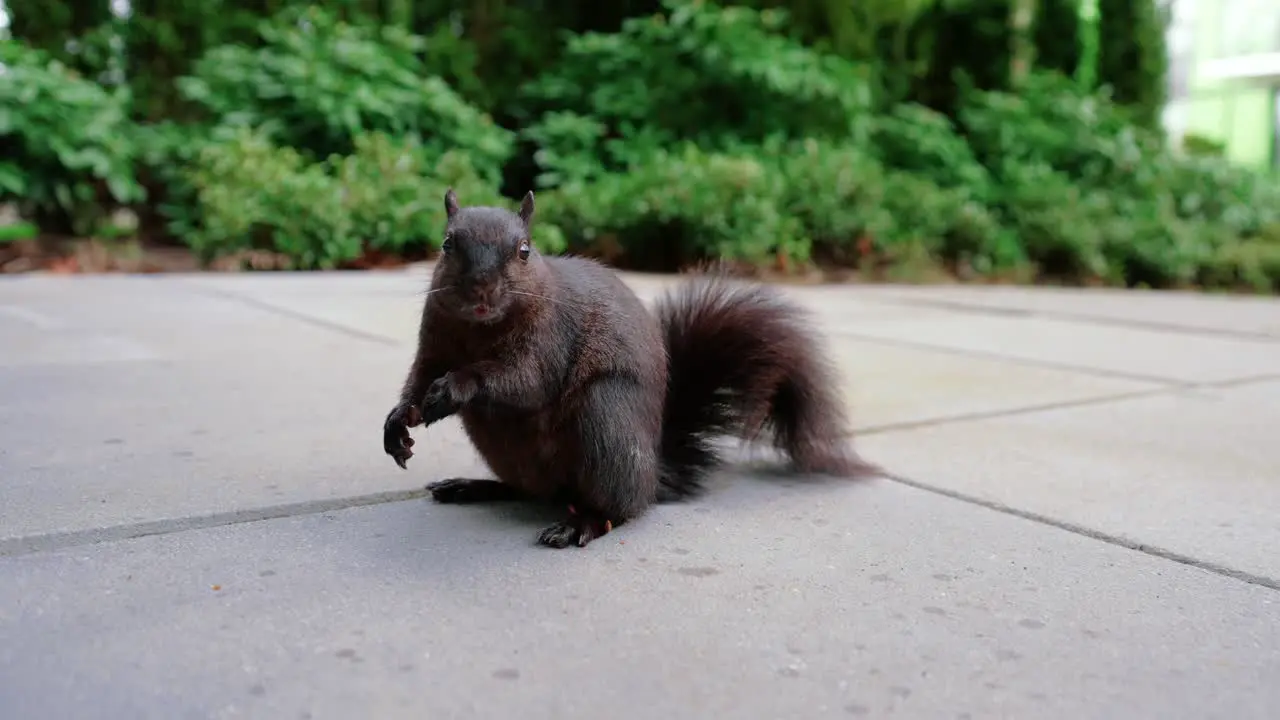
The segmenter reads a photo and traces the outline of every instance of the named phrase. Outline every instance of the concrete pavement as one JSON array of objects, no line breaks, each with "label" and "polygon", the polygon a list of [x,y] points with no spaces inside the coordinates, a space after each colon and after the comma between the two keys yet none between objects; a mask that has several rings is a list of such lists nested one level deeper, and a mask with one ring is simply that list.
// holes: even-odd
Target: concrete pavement
[{"label": "concrete pavement", "polygon": [[[533,508],[436,506],[419,489],[432,478],[485,472],[453,420],[416,433],[415,457],[405,473],[381,453],[379,429],[406,368],[426,278],[421,268],[399,273],[0,278],[0,718],[547,718],[601,714],[616,718],[1274,718],[1280,699],[1280,442],[1280,301],[1160,294],[990,288],[825,287],[790,290],[820,319],[842,368],[863,451],[892,476],[855,486],[771,478],[748,464],[720,474],[707,497],[660,509],[581,551],[535,548],[532,535],[554,516]],[[632,275],[632,285],[649,297],[670,279]]]}]

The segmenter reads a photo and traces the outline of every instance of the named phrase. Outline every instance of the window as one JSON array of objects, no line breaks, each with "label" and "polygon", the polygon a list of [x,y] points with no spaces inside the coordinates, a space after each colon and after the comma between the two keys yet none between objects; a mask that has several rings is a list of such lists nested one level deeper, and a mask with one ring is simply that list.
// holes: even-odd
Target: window
[{"label": "window", "polygon": [[1222,58],[1280,52],[1280,7],[1275,0],[1219,0],[1220,25],[1215,57]]}]

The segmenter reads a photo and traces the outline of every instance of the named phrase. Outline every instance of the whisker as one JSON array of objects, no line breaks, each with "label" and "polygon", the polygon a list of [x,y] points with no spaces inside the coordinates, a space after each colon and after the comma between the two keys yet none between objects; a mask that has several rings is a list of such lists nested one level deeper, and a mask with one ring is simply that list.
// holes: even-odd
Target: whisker
[{"label": "whisker", "polygon": [[554,303],[569,306],[583,306],[583,304],[570,301],[545,295],[513,290],[508,290],[507,292],[514,295],[519,295],[542,299]]}]

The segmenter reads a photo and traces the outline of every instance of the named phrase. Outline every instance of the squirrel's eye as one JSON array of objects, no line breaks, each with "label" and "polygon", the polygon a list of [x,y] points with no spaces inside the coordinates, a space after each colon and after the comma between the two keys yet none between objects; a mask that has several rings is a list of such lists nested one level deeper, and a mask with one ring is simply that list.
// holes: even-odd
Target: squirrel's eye
[{"label": "squirrel's eye", "polygon": [[451,237],[446,237],[443,242],[441,246],[441,251],[444,253],[449,253],[452,249],[452,241]]},{"label": "squirrel's eye", "polygon": [[530,245],[526,242],[522,242],[519,246],[518,253],[521,259],[526,261],[529,256],[531,251]]}]

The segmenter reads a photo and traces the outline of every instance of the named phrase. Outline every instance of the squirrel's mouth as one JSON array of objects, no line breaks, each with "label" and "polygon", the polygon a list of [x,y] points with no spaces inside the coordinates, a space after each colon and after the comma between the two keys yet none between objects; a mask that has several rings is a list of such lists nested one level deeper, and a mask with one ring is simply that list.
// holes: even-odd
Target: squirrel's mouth
[{"label": "squirrel's mouth", "polygon": [[455,312],[460,319],[474,323],[488,324],[499,321],[503,317],[504,308],[492,298],[487,298],[482,300],[467,300],[455,307]]}]

